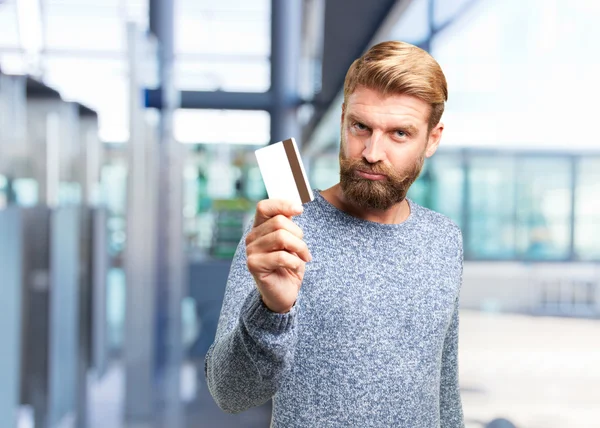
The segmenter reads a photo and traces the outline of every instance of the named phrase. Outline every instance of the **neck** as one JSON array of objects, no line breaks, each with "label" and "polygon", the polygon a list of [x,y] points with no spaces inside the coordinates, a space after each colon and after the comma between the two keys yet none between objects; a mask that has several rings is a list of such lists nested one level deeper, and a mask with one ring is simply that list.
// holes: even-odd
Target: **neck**
[{"label": "neck", "polygon": [[410,207],[406,199],[386,210],[375,210],[358,207],[347,201],[339,183],[320,193],[326,200],[337,208],[353,216],[365,220],[385,224],[399,224],[404,222],[410,215]]}]

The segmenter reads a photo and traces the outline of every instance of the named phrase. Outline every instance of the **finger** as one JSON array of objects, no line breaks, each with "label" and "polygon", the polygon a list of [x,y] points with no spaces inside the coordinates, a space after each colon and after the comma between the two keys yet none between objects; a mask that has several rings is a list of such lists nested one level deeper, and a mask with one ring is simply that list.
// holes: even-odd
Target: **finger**
[{"label": "finger", "polygon": [[305,242],[289,232],[283,229],[279,229],[264,236],[260,237],[251,243],[247,248],[247,254],[266,253],[274,252],[283,250],[288,252],[297,254],[298,257],[307,262],[312,260],[312,257]]},{"label": "finger", "polygon": [[286,251],[277,251],[268,253],[255,254],[248,257],[247,261],[249,269],[254,273],[266,273],[271,272],[279,268],[287,268],[296,271],[301,270],[304,262],[298,257]]},{"label": "finger", "polygon": [[301,239],[303,239],[304,234],[301,228],[290,219],[282,215],[277,215],[251,230],[246,237],[246,245],[248,245],[255,240],[277,230],[286,230]]},{"label": "finger", "polygon": [[289,231],[282,229],[278,229],[253,241],[247,249],[250,254],[255,253],[268,253],[283,250],[295,253],[303,260],[307,262],[313,259],[305,242],[289,232]]},{"label": "finger", "polygon": [[289,217],[300,214],[303,210],[303,206],[286,200],[280,199],[266,199],[258,202],[255,216],[254,227],[258,226],[269,219],[281,214],[287,217]]}]

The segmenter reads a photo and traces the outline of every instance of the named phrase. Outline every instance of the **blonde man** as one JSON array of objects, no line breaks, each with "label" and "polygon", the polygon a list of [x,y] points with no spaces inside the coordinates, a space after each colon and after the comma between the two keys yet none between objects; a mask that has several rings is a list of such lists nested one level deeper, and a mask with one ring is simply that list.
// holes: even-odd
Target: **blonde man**
[{"label": "blonde man", "polygon": [[403,42],[387,42],[376,45],[352,64],[346,76],[341,121],[340,182],[327,190],[314,189],[315,200],[297,208],[282,200],[265,200],[258,203],[256,215],[239,245],[232,264],[215,341],[206,356],[205,371],[210,392],[224,412],[238,413],[273,398],[272,428],[353,427],[460,428],[464,425],[458,378],[459,293],[462,281],[463,252],[461,231],[449,218],[424,208],[406,197],[409,188],[419,175],[425,159],[436,153],[444,127],[440,121],[448,95],[445,77],[437,62],[425,51]]}]

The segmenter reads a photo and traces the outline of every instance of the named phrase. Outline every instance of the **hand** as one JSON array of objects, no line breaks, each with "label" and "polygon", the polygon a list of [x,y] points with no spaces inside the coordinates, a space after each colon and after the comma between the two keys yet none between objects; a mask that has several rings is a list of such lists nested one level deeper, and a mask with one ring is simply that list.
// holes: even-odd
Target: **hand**
[{"label": "hand", "polygon": [[294,208],[294,204],[288,201],[277,199],[267,199],[258,203],[253,227],[246,238],[247,267],[254,278],[264,303],[271,311],[281,313],[289,312],[296,302],[305,271],[305,263],[313,259],[306,244],[303,240],[303,232],[290,218],[302,212],[302,207]]}]

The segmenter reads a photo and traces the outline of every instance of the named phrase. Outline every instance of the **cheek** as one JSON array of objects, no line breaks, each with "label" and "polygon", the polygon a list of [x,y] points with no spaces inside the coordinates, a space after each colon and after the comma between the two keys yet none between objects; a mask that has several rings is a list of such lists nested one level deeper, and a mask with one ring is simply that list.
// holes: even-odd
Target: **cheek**
[{"label": "cheek", "polygon": [[415,164],[418,160],[422,153],[422,150],[397,150],[392,153],[388,153],[388,159],[391,164],[395,169],[400,171],[405,170]]},{"label": "cheek", "polygon": [[363,141],[351,132],[346,130],[343,135],[343,152],[347,158],[360,158],[365,148]]}]

